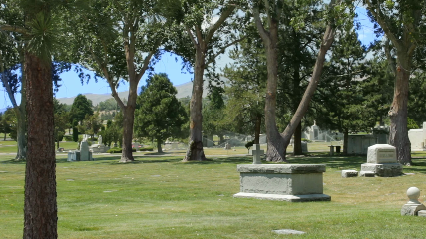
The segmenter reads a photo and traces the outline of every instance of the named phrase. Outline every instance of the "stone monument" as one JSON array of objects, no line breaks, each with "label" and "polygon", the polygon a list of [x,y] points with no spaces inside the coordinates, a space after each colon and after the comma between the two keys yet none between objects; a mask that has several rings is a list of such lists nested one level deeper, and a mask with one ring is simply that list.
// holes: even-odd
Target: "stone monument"
[{"label": "stone monument", "polygon": [[326,169],[324,164],[247,164],[245,165],[237,165],[237,171],[240,172],[240,192],[233,196],[237,198],[252,198],[295,202],[308,201],[330,201],[331,197],[327,195],[323,194],[323,173]]},{"label": "stone monument", "polygon": [[80,161],[91,161],[93,160],[92,156],[92,152],[89,150],[89,146],[87,140],[87,138],[84,138],[80,145]]},{"label": "stone monument", "polygon": [[382,177],[392,177],[401,175],[403,167],[396,160],[396,151],[395,147],[387,144],[375,144],[375,145],[368,147],[367,154],[367,163],[361,165],[360,176],[374,175]]},{"label": "stone monument", "polygon": [[99,135],[98,138],[98,144],[94,144],[91,146],[89,148],[92,153],[106,153],[109,148],[109,147],[104,145],[102,142],[102,135]]},{"label": "stone monument", "polygon": [[418,216],[416,215],[423,216],[426,212],[426,207],[417,200],[420,196],[420,190],[416,187],[410,187],[407,191],[407,195],[409,199],[409,200],[401,209],[401,215]]},{"label": "stone monument", "polygon": [[255,144],[254,143],[253,148],[255,148],[250,150],[251,155],[253,155],[253,164],[261,164],[261,160],[260,156],[264,154],[264,150],[262,150],[261,151],[260,146],[259,144]]}]

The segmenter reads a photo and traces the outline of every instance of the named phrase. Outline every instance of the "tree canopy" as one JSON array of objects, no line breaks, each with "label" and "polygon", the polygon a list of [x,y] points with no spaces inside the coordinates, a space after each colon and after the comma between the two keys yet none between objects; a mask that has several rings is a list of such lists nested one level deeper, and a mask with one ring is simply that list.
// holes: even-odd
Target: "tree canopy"
[{"label": "tree canopy", "polygon": [[146,137],[157,140],[158,151],[162,152],[161,144],[168,138],[171,137],[180,138],[182,134],[181,129],[182,125],[189,119],[184,108],[176,97],[177,91],[165,73],[154,75],[147,80],[147,85],[142,87],[141,92],[138,98],[138,108],[135,113],[135,132],[138,137]]}]

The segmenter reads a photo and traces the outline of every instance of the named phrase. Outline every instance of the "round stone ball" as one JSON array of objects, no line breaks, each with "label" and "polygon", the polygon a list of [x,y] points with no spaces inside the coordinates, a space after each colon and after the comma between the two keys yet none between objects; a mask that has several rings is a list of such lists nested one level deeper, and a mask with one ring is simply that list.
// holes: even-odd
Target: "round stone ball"
[{"label": "round stone ball", "polygon": [[414,200],[416,201],[420,196],[420,190],[416,187],[410,187],[407,191],[407,195],[410,200]]}]

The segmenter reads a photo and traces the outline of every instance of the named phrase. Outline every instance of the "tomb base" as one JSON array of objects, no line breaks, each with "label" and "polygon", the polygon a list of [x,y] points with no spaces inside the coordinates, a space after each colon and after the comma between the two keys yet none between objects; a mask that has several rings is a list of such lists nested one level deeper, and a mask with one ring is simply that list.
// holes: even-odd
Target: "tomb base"
[{"label": "tomb base", "polygon": [[402,165],[398,163],[388,163],[378,164],[370,163],[366,163],[361,165],[361,171],[374,172],[376,176],[385,177],[393,177],[402,175],[404,173],[402,172],[403,168]]},{"label": "tomb base", "polygon": [[272,200],[277,200],[294,202],[311,201],[330,201],[331,197],[327,195],[323,194],[323,172],[325,172],[325,164],[319,164],[253,164],[251,165],[238,165],[237,170],[240,174],[240,192],[234,195],[234,197],[241,198],[252,198]]},{"label": "tomb base", "polygon": [[249,193],[243,193],[242,192],[232,195],[236,198],[252,198],[264,200],[289,201],[287,202],[299,202],[318,201],[330,201],[331,199],[330,195],[320,194],[296,195],[287,195],[271,194]]}]

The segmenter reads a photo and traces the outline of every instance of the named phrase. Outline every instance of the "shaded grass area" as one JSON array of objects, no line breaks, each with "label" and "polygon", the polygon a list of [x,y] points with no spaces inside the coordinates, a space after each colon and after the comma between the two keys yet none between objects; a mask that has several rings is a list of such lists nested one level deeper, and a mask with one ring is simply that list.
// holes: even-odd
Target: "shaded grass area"
[{"label": "shaded grass area", "polygon": [[[344,169],[359,169],[361,164],[366,161],[366,157],[331,157],[323,153],[317,153],[307,157],[289,157],[289,163],[327,163],[327,170],[324,174],[324,193],[333,197],[331,202],[292,203],[251,199],[236,199],[231,196],[239,191],[239,175],[236,170],[236,165],[251,163],[251,157],[211,157],[209,161],[184,163],[181,156],[138,155],[135,162],[126,164],[118,164],[119,156],[103,155],[95,155],[96,160],[88,162],[67,162],[65,156],[57,157],[57,182],[59,221],[58,229],[60,238],[287,238],[291,236],[273,234],[272,229],[292,229],[307,232],[297,238],[426,238],[426,232],[420,229],[426,222],[426,217],[401,217],[399,210],[407,200],[405,193],[408,187],[416,186],[424,190],[426,159],[416,159],[413,167],[404,167],[404,172],[411,172],[416,174],[391,178],[341,178],[340,171]],[[17,238],[22,237],[25,162],[15,162],[11,156],[1,155],[0,160],[0,230],[3,238]],[[421,201],[425,199],[422,192]]]}]

